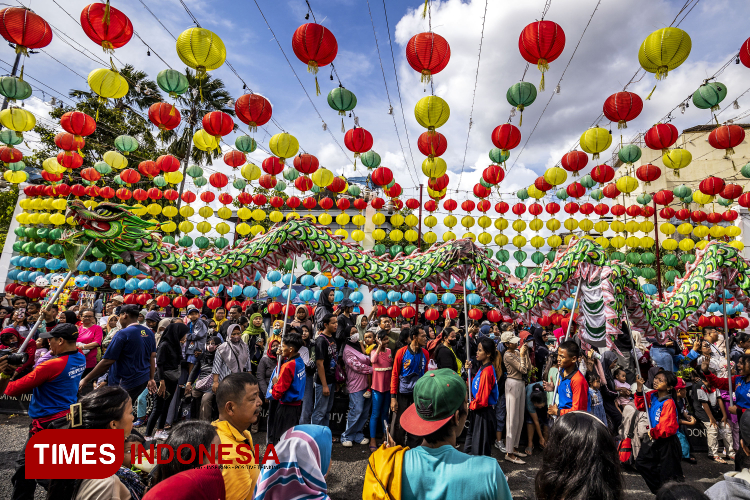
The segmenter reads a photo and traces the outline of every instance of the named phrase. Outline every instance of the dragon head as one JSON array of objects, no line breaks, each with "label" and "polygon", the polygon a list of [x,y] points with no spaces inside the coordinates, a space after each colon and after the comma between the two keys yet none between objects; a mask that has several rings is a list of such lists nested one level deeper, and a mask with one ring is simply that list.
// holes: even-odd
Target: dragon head
[{"label": "dragon head", "polygon": [[142,247],[146,239],[160,239],[153,231],[158,230],[159,225],[144,220],[132,213],[129,206],[103,202],[93,208],[88,208],[79,200],[69,200],[66,218],[74,218],[76,226],[65,230],[60,241],[67,246],[75,246],[84,245],[92,240],[96,241],[95,246],[104,252],[117,255],[127,250],[136,250]]}]

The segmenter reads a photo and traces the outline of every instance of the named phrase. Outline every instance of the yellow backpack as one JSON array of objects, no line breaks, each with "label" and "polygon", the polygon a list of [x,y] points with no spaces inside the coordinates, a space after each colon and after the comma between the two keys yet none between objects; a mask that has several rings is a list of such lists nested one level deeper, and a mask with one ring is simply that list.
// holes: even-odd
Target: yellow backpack
[{"label": "yellow backpack", "polygon": [[400,446],[395,446],[387,448],[381,445],[370,457],[368,463],[368,467],[366,472],[362,496],[363,500],[400,500],[401,496],[401,479],[402,475],[404,454],[409,448]]}]

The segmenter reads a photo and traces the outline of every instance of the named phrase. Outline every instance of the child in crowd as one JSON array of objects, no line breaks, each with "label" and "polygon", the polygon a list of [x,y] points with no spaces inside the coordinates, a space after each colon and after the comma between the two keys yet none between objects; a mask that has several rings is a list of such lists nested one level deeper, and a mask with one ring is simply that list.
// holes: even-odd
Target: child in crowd
[{"label": "child in crowd", "polygon": [[638,411],[648,411],[650,427],[649,434],[652,440],[646,440],[641,447],[635,462],[635,466],[654,495],[666,483],[673,480],[684,481],[681,465],[681,447],[677,434],[679,426],[677,407],[675,400],[676,394],[677,378],[672,371],[663,371],[655,375],[653,382],[653,390],[644,395],[643,389],[644,379],[638,375],[635,402]]},{"label": "child in crowd", "polygon": [[124,454],[122,463],[116,474],[122,484],[127,488],[130,493],[132,500],[139,500],[144,496],[145,485],[136,469],[133,469],[133,458],[131,452],[133,446],[141,445],[145,447],[145,440],[138,432],[132,431],[130,435],[125,438],[124,450]]},{"label": "child in crowd", "polygon": [[685,382],[681,377],[677,377],[677,384],[675,388],[676,396],[675,400],[676,402],[680,428],[677,433],[678,438],[680,441],[682,453],[682,459],[692,464],[696,464],[697,460],[691,456],[689,443],[684,431],[684,426],[694,426],[697,420],[688,412],[688,402],[686,397],[687,389]]},{"label": "child in crowd", "polygon": [[728,415],[723,400],[720,396],[720,392],[713,385],[710,381],[706,380],[702,373],[698,372],[701,378],[693,383],[692,392],[693,407],[695,415],[704,425],[706,429],[709,452],[709,457],[719,463],[726,464],[725,460],[719,455],[719,439],[723,440],[728,459],[734,460],[733,437],[728,421]]},{"label": "child in crowd", "polygon": [[539,443],[542,448],[545,447],[548,436],[549,427],[547,411],[547,396],[543,386],[543,382],[538,382],[527,385],[526,389],[526,407],[525,420],[527,428],[528,445],[525,451],[526,455],[532,455],[533,451],[533,441],[535,433],[538,435]]},{"label": "child in crowd", "polygon": [[603,422],[606,427],[607,424],[607,418],[602,397],[600,390],[601,386],[601,382],[600,378],[596,372],[591,371],[586,373],[585,377],[589,387],[588,393],[589,397],[590,413],[595,416]]},{"label": "child in crowd", "polygon": [[[363,341],[361,341],[362,348],[364,353],[369,356],[372,351],[377,347],[375,340],[375,332],[371,331],[365,332]],[[369,399],[372,395],[371,389],[372,387],[372,374],[367,374],[367,385],[368,389],[362,396]]]},{"label": "child in crowd", "polygon": [[[558,376],[559,383],[558,388],[558,404],[549,405],[548,414],[555,416],[560,416],[573,411],[590,411],[589,388],[584,375],[578,370],[578,363],[581,356],[581,348],[573,341],[563,341],[558,348],[558,359],[560,372]],[[544,387],[547,392],[554,392],[554,384],[545,381]]]},{"label": "child in crowd", "polygon": [[301,335],[294,333],[288,333],[281,341],[280,355],[286,360],[279,371],[275,368],[267,397],[271,397],[279,402],[274,411],[268,413],[268,443],[275,445],[286,431],[298,424],[300,420],[302,407],[302,400],[304,396],[306,383],[305,364],[299,355],[299,351],[304,345]]},{"label": "child in crowd", "polygon": [[[624,389],[630,391],[631,389],[631,385],[627,383],[626,379],[627,375],[626,371],[621,368],[617,368],[614,372],[614,376],[615,380],[614,382],[616,390]],[[633,401],[633,396],[624,396],[622,392],[619,393],[621,394],[616,400],[616,404],[619,410],[622,412],[622,409]]]}]

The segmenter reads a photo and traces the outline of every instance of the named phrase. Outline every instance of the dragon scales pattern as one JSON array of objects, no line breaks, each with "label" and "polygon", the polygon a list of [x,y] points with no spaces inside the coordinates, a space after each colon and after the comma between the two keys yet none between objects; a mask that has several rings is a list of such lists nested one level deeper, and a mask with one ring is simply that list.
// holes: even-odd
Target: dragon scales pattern
[{"label": "dragon scales pattern", "polygon": [[[714,241],[696,254],[696,260],[687,267],[684,278],[676,280],[673,291],[664,295],[663,301],[644,295],[633,269],[618,261],[609,261],[603,248],[590,240],[582,239],[559,251],[554,261],[544,265],[538,274],[533,274],[520,283],[509,275],[498,270],[500,264],[490,259],[487,253],[468,239],[451,241],[422,252],[391,259],[375,256],[371,250],[364,251],[330,234],[326,229],[303,218],[287,221],[252,239],[240,241],[232,248],[221,251],[211,250],[193,252],[162,241],[155,225],[135,215],[124,205],[101,203],[94,209],[87,208],[78,200],[70,200],[67,216],[75,218],[78,225],[65,231],[61,241],[69,248],[77,248],[94,239],[94,246],[105,255],[139,265],[154,278],[185,286],[229,285],[253,281],[255,272],[278,268],[287,258],[305,255],[321,263],[321,269],[368,286],[417,290],[429,283],[439,287],[441,281],[471,279],[485,299],[506,315],[522,318],[528,322],[557,307],[561,301],[567,299],[582,279],[590,286],[601,286],[604,306],[582,307],[578,322],[582,329],[582,338],[586,341],[586,310],[605,311],[607,334],[620,334],[619,322],[626,304],[634,328],[659,339],[687,330],[717,297],[722,285],[740,301],[749,307],[750,266],[734,247]],[[600,325],[595,335],[601,338]]]}]

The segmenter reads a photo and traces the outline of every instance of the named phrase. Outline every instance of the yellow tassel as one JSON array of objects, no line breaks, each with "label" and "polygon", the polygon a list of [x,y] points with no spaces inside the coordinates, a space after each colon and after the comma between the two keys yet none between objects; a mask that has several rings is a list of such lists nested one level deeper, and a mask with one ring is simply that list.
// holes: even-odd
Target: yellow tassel
[{"label": "yellow tassel", "polygon": [[730,156],[734,154],[735,154],[735,152],[733,148],[727,148],[726,151],[726,156]]},{"label": "yellow tassel", "polygon": [[202,79],[199,84],[199,91],[201,102],[203,102],[202,86]]},{"label": "yellow tassel", "polygon": [[355,155],[354,162],[354,171],[356,171],[357,158]]},{"label": "yellow tassel", "polygon": [[175,112],[175,108],[173,105],[170,109],[169,117],[170,116],[174,116]]},{"label": "yellow tassel", "polygon": [[344,120],[342,117],[341,126],[341,131],[342,133],[346,131],[345,130]]},{"label": "yellow tassel", "polygon": [[426,18],[427,13],[428,5],[429,0],[425,0],[424,9],[423,8],[422,18]]},{"label": "yellow tassel", "polygon": [[646,98],[646,100],[650,100],[651,98],[651,97],[656,89],[657,85],[655,85],[652,90]]},{"label": "yellow tassel", "polygon": [[540,92],[545,90],[545,79],[544,72],[542,72],[541,83],[540,81],[539,90]]},{"label": "yellow tassel", "polygon": [[522,121],[523,115],[521,111],[520,116],[519,123],[519,127],[522,126]]},{"label": "yellow tassel", "polygon": [[110,23],[110,4],[109,0],[106,3],[104,15],[104,23],[107,25],[111,24]]},{"label": "yellow tassel", "polygon": [[627,128],[627,124],[626,121],[622,120],[618,121],[618,129],[625,129]]},{"label": "yellow tassel", "polygon": [[23,81],[24,66],[23,64],[20,72],[19,80],[22,81]]},{"label": "yellow tassel", "polygon": [[319,96],[321,93],[318,81],[317,76],[315,78],[316,92],[316,96]]}]

